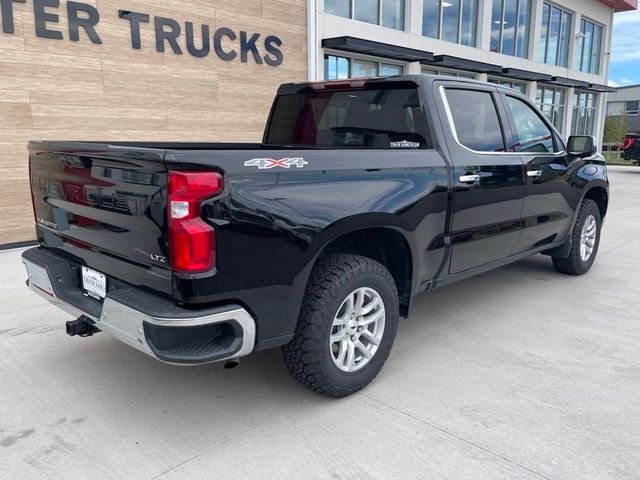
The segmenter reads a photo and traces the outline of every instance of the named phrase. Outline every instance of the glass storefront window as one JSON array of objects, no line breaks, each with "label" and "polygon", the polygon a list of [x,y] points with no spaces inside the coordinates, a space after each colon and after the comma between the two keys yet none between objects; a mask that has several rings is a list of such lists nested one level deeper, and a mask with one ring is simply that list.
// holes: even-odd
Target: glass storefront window
[{"label": "glass storefront window", "polygon": [[524,58],[528,56],[529,33],[531,20],[531,0],[493,0],[492,17],[491,51]]},{"label": "glass storefront window", "polygon": [[330,55],[325,55],[325,79],[329,80],[348,79],[350,74],[349,59],[347,58]]},{"label": "glass storefront window", "polygon": [[354,11],[353,16],[354,19],[368,23],[379,24],[378,0],[353,0],[354,4],[353,11]]},{"label": "glass storefront window", "polygon": [[563,132],[565,108],[566,103],[565,98],[565,90],[563,89],[548,87],[538,87],[536,95],[536,104],[542,112],[556,128],[559,132]]},{"label": "glass storefront window", "polygon": [[351,18],[351,2],[348,0],[325,0],[324,7],[324,11],[331,14],[344,17]]},{"label": "glass storefront window", "polygon": [[572,135],[593,135],[596,115],[596,96],[594,93],[578,91],[574,95],[574,105],[572,119],[572,127],[571,131]]},{"label": "glass storefront window", "polygon": [[351,78],[374,77],[378,76],[378,63],[376,62],[367,61],[354,59],[351,63]]},{"label": "glass storefront window", "polygon": [[488,78],[488,82],[511,88],[523,94],[526,94],[527,86],[525,83],[515,81],[498,79],[496,78]]},{"label": "glass storefront window", "polygon": [[405,13],[404,8],[404,0],[384,0],[382,3],[382,13],[381,24],[382,26],[399,30],[404,30],[404,24]]},{"label": "glass storefront window", "polygon": [[451,70],[444,70],[429,68],[423,68],[422,71],[423,74],[435,75],[439,75],[459,78],[474,79],[476,78],[475,75],[470,73]]},{"label": "glass storefront window", "polygon": [[404,66],[378,62],[371,60],[367,60],[344,57],[333,55],[325,55],[324,59],[325,67],[325,80],[333,80],[382,76],[400,75],[404,73]]},{"label": "glass storefront window", "polygon": [[403,67],[398,65],[385,64],[383,63],[381,64],[380,65],[380,70],[379,72],[380,76],[386,76],[401,75],[403,72]]},{"label": "glass storefront window", "polygon": [[471,46],[476,46],[476,40],[477,21],[478,11],[478,0],[423,0],[423,35],[428,37],[435,38],[454,43]]},{"label": "glass storefront window", "polygon": [[542,29],[540,41],[540,60],[545,63],[565,67],[567,66],[567,58],[572,19],[572,14],[548,3],[544,3],[543,8],[542,25]]},{"label": "glass storefront window", "polygon": [[325,0],[324,7],[324,11],[331,14],[400,30],[404,30],[405,18],[405,0]]},{"label": "glass storefront window", "polygon": [[579,70],[588,73],[600,74],[600,62],[602,49],[603,27],[583,18],[580,23],[580,32],[578,35],[578,43],[577,52],[578,66]]}]

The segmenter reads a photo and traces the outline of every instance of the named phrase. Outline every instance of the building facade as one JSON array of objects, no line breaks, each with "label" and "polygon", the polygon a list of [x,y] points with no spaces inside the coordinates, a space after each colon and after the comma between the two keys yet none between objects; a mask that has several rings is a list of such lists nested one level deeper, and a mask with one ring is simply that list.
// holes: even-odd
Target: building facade
[{"label": "building facade", "polygon": [[510,86],[529,96],[562,134],[587,134],[602,138],[605,100],[607,91],[609,57],[614,12],[637,8],[637,1],[561,0],[554,1],[538,0],[318,0],[317,47],[320,53],[315,61],[315,78],[329,79],[398,73],[436,73],[477,79]]},{"label": "building facade", "polygon": [[146,0],[0,0],[0,206],[4,214],[0,234],[0,245],[34,238],[28,181],[27,141],[32,140],[259,141],[276,87],[285,82],[401,74],[440,73],[506,84],[530,96],[561,132],[594,134],[601,139],[611,36],[613,12],[637,8],[637,0],[370,0],[174,0],[165,3]]},{"label": "building facade", "polygon": [[631,85],[627,86],[619,87],[617,92],[609,94],[607,105],[607,116],[624,119],[629,132],[640,132],[640,85]]},{"label": "building facade", "polygon": [[34,239],[34,221],[30,206],[26,145],[29,140],[218,141],[259,141],[273,97],[279,84],[308,79],[307,30],[307,0],[174,0],[170,1],[132,0],[82,0],[75,2],[52,0],[1,0],[0,5],[0,206],[3,214],[0,230],[0,245]]}]

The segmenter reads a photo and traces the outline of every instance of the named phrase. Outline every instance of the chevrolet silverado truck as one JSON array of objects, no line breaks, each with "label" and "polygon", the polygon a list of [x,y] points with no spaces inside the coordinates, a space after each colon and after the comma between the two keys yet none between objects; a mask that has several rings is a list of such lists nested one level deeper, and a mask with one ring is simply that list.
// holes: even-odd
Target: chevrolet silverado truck
[{"label": "chevrolet silverado truck", "polygon": [[595,260],[609,197],[606,165],[592,137],[576,136],[566,142],[526,97],[510,89],[486,83],[441,77],[408,75],[376,79],[290,84],[279,87],[261,144],[149,143],[38,141],[29,142],[31,191],[39,246],[22,253],[30,289],[78,318],[67,323],[67,334],[85,336],[102,331],[163,362],[188,366],[223,360],[229,368],[251,352],[280,347],[287,369],[300,383],[326,396],[341,397],[357,392],[375,378],[389,356],[400,317],[408,317],[414,295],[541,253],[550,256],[557,271],[572,275],[586,274]]},{"label": "chevrolet silverado truck", "polygon": [[621,158],[634,163],[637,165],[640,165],[640,133],[630,133],[625,136],[625,139],[623,145],[623,149],[621,153]]}]

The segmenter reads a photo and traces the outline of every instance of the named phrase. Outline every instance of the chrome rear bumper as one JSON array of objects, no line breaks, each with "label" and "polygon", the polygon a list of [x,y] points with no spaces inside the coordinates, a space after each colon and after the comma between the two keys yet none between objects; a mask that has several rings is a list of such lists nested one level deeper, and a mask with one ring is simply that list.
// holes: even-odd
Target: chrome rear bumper
[{"label": "chrome rear bumper", "polygon": [[[50,252],[35,248],[23,253],[23,262],[27,271],[29,288],[43,298],[65,311],[77,317],[83,316],[91,320],[96,328],[132,347],[162,362],[181,365],[193,365],[220,361],[245,356],[253,351],[256,337],[255,320],[246,310],[236,305],[198,311],[179,308],[164,298],[157,297],[157,302],[167,304],[166,315],[151,314],[126,304],[118,299],[152,295],[146,292],[138,291],[115,295],[108,293],[102,304],[85,296],[73,280],[70,263]],[[55,279],[50,274],[54,265],[57,269]],[[68,276],[63,264],[67,264]]]}]

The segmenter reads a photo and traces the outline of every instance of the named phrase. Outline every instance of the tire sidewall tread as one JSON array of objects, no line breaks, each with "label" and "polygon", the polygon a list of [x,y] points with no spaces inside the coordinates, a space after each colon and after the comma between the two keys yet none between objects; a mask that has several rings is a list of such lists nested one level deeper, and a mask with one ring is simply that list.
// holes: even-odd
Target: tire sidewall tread
[{"label": "tire sidewall tread", "polygon": [[[333,397],[344,397],[362,389],[376,377],[388,357],[396,334],[399,315],[399,304],[397,290],[393,278],[384,266],[370,258],[354,255],[339,254],[324,257],[319,260],[311,273],[293,340],[281,349],[284,361],[293,377],[307,387],[321,394]],[[354,372],[345,372],[339,369],[332,360],[328,341],[333,320],[342,303],[349,293],[360,287],[374,288],[382,297],[386,313],[384,334],[380,345],[374,356],[364,367]]]},{"label": "tire sidewall tread", "polygon": [[[568,258],[552,257],[553,263],[556,270],[562,273],[575,276],[582,275],[589,271],[595,261],[598,252],[601,235],[602,220],[598,206],[595,201],[588,199],[584,199],[582,203],[573,229],[571,233],[572,246]],[[596,238],[594,248],[591,255],[587,261],[583,261],[580,254],[580,247],[582,230],[586,220],[592,214],[596,221]]]}]

